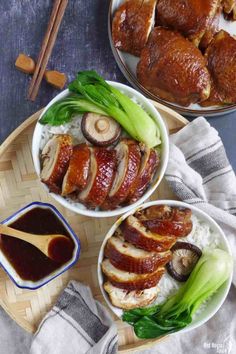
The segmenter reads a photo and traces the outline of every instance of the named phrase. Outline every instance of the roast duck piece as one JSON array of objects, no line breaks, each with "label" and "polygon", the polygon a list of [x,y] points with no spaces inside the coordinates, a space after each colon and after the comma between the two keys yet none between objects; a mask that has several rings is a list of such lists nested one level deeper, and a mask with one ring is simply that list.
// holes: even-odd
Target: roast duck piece
[{"label": "roast duck piece", "polygon": [[160,27],[155,27],[150,34],[149,39],[141,54],[140,60],[137,67],[137,76],[140,83],[152,93],[166,100],[178,103],[184,106],[205,100],[210,96],[210,75],[206,67],[206,61],[199,49],[192,43],[185,38],[180,33]]},{"label": "roast duck piece", "polygon": [[62,182],[68,167],[70,159],[72,155],[73,151],[72,139],[70,135],[64,134],[59,135],[55,135],[52,139],[48,141],[43,150],[41,156],[41,179],[43,183],[47,184],[50,190],[55,193],[59,193],[61,189]]},{"label": "roast duck piece", "polygon": [[42,152],[41,158],[42,162],[41,179],[49,187],[50,191],[60,194],[65,197],[70,196],[74,201],[78,201],[93,209],[99,207],[102,209],[111,210],[123,205],[132,203],[138,200],[145,192],[152,180],[157,167],[159,163],[159,156],[156,150],[147,148],[142,144],[132,139],[122,139],[115,147],[111,148],[90,146],[86,144],[80,144],[73,147],[72,143],[72,139],[68,134],[54,136],[45,146]]},{"label": "roast duck piece", "polygon": [[236,39],[228,34],[226,31],[221,30],[214,38],[207,49],[205,55],[207,62],[208,69],[211,75],[212,84],[211,94],[207,101],[202,102],[202,105],[205,106],[221,104],[231,104],[236,102]]},{"label": "roast duck piece", "polygon": [[[221,12],[220,0],[172,0],[159,0],[157,3],[157,15],[156,22],[158,26],[160,25],[177,31],[194,43],[194,45],[198,47],[206,34],[208,32],[207,36],[213,37],[218,30],[219,16]],[[206,44],[206,37],[204,46],[210,42],[211,38],[208,39]]]},{"label": "roast duck piece", "polygon": [[124,2],[115,13],[112,25],[112,35],[114,44],[116,48],[130,53],[136,56],[140,56],[141,51],[147,41],[150,32],[154,24],[155,18],[155,14],[156,0],[130,0]]},{"label": "roast duck piece", "polygon": [[227,18],[228,19],[232,20],[236,20],[236,1],[234,0],[222,0],[222,2],[223,10]]},{"label": "roast duck piece", "polygon": [[[236,21],[236,0],[168,0],[148,1],[126,0],[117,10],[114,15],[112,25],[112,36],[115,47],[121,50],[140,57],[140,61],[137,67],[137,78],[141,85],[151,93],[164,100],[186,106],[195,103],[199,103],[203,106],[220,105],[236,103],[234,73],[235,53],[234,39],[226,32],[220,30],[219,24],[222,11],[227,19]],[[152,25],[154,21],[156,28]]]},{"label": "roast duck piece", "polygon": [[172,257],[171,249],[179,239],[188,235],[192,231],[191,210],[187,209],[181,209],[161,205],[163,206],[154,206],[138,211],[124,220],[119,226],[113,236],[108,239],[104,251],[105,258],[102,263],[102,270],[106,278],[104,288],[107,292],[113,305],[125,309],[129,309],[148,305],[156,298],[159,290],[157,285],[165,271],[165,265],[171,261]]}]

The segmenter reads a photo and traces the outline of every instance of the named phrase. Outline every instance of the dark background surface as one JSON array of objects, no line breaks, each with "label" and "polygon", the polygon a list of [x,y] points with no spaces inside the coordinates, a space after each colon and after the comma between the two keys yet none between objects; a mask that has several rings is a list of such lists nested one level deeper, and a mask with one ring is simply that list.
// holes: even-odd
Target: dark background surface
[{"label": "dark background surface", "polygon": [[[40,1],[36,0],[0,0],[0,116],[1,120],[0,137],[0,143],[22,122],[33,113],[48,103],[58,92],[43,81],[36,101],[33,103],[26,100],[27,89],[29,84],[30,77],[16,70],[14,64],[16,58],[21,51],[36,59],[40,49],[41,44],[46,28],[52,4],[51,0]],[[65,72],[71,81],[78,70],[95,69],[107,79],[128,83],[117,66],[112,54],[109,43],[107,29],[107,19],[109,0],[69,0],[69,4],[65,14],[51,58],[47,67]],[[236,130],[235,123],[236,112],[225,116],[209,118],[209,122],[218,130],[223,141],[231,164],[236,170],[236,161],[235,144]]]}]

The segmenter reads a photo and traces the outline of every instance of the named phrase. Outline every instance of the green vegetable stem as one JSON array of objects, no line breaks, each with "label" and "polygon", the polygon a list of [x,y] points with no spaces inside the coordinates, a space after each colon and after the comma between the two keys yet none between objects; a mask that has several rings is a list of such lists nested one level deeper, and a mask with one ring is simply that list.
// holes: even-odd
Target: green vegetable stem
[{"label": "green vegetable stem", "polygon": [[231,256],[226,252],[220,249],[216,249],[211,252],[206,252],[199,260],[186,283],[180,288],[176,294],[171,297],[163,304],[147,308],[136,309],[124,312],[122,319],[132,325],[136,334],[140,338],[157,338],[161,336],[175,332],[185,327],[192,322],[193,315],[198,310],[202,303],[214,294],[224,283],[229,277],[232,272],[233,266],[233,261]]},{"label": "green vegetable stem", "polygon": [[133,138],[144,143],[149,147],[154,147],[161,144],[160,137],[160,131],[155,121],[137,104],[124,94],[110,85],[94,71],[84,71],[78,73],[76,79],[69,85],[69,89],[72,95],[53,104],[45,113],[40,121],[41,124],[60,125],[69,122],[75,114],[81,114],[87,112],[91,112],[103,115],[107,115],[113,117],[126,131]]}]

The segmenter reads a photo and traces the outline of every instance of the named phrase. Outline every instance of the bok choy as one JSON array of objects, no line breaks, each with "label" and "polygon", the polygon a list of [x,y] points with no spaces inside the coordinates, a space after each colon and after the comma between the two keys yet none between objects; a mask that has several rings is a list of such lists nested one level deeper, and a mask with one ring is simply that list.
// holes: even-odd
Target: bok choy
[{"label": "bok choy", "polygon": [[192,322],[192,318],[203,302],[213,295],[225,282],[231,275],[233,267],[232,257],[226,252],[220,249],[216,249],[209,253],[205,253],[199,260],[185,284],[179,289],[177,293],[169,298],[164,304],[152,306],[153,307],[136,309],[124,312],[123,316],[123,320],[134,326],[134,331],[139,338],[157,338],[164,335],[175,332],[185,327]]},{"label": "bok choy", "polygon": [[160,144],[160,132],[156,123],[141,107],[120,91],[110,85],[94,71],[84,71],[78,73],[76,79],[69,85],[69,89],[72,95],[53,104],[44,114],[40,121],[41,124],[60,125],[69,122],[75,114],[81,114],[87,112],[91,112],[103,115],[107,115],[113,117],[126,131],[130,136],[139,141],[143,142],[149,147],[153,147]]}]

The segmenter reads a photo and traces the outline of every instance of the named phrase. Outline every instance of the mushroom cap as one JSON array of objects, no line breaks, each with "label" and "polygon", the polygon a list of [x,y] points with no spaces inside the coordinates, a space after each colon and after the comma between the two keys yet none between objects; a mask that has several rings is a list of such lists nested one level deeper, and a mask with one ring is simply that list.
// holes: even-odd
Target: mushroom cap
[{"label": "mushroom cap", "polygon": [[115,143],[119,140],[122,130],[120,125],[111,117],[93,113],[87,113],[83,115],[81,123],[81,129],[84,136],[88,141],[94,145],[99,146],[108,146]]},{"label": "mushroom cap", "polygon": [[167,265],[167,270],[170,275],[176,280],[182,282],[186,281],[202,254],[201,250],[195,245],[192,244],[187,242],[176,242],[176,243],[171,249],[173,254],[172,259]]}]

